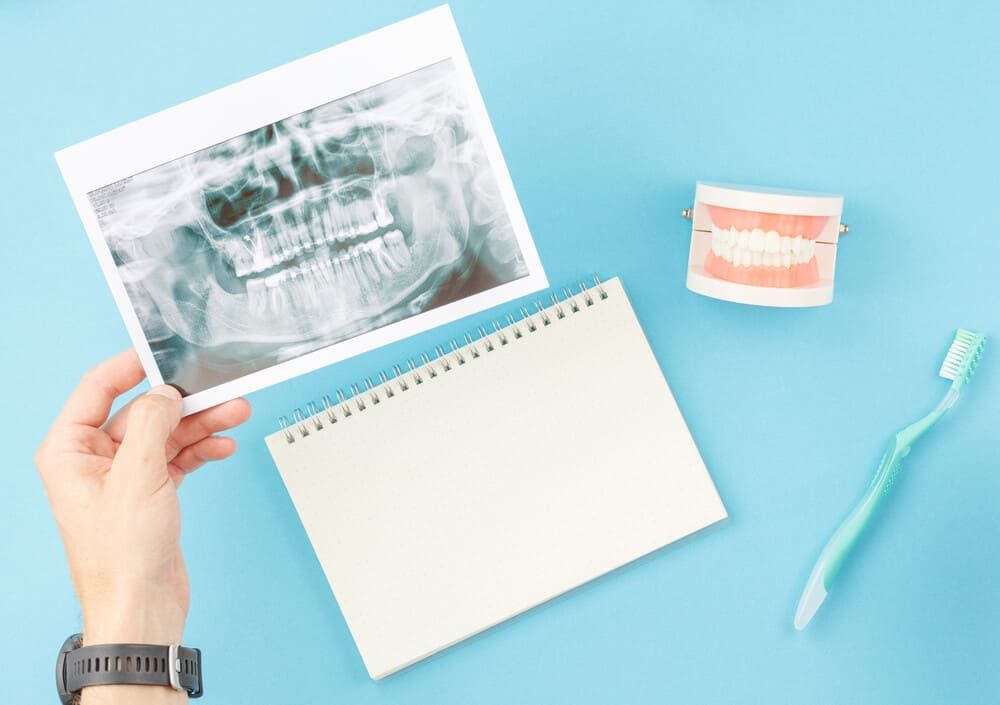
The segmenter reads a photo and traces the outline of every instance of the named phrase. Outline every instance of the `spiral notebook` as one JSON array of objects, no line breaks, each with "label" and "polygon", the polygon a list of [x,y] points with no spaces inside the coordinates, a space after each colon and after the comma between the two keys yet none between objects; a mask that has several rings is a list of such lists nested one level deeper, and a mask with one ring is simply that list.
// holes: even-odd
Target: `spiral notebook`
[{"label": "spiral notebook", "polygon": [[325,396],[282,421],[282,430],[266,438],[268,445],[372,679],[385,676],[726,517],[725,510],[618,278],[551,296],[551,305],[520,315],[438,353],[437,358],[353,388],[353,395]]}]

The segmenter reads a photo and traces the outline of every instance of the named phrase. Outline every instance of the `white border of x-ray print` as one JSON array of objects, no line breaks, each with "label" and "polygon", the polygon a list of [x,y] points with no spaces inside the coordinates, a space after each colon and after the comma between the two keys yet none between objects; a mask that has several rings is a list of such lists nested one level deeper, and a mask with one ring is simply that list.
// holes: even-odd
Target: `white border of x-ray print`
[{"label": "white border of x-ray print", "polygon": [[545,288],[548,283],[451,12],[444,5],[126,125],[56,153],[56,159],[151,384],[161,384],[163,380],[87,196],[89,192],[238,135],[447,59],[451,59],[475,120],[528,271],[527,276],[187,396],[184,401],[184,414],[189,414]]}]

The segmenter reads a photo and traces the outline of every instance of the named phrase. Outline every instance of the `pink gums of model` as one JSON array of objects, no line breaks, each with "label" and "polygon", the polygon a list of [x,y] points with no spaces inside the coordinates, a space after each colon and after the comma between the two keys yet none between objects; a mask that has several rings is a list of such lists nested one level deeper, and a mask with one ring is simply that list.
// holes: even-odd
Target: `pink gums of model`
[{"label": "pink gums of model", "polygon": [[815,216],[776,214],[734,209],[709,205],[708,209],[712,223],[712,246],[706,257],[704,268],[708,274],[723,280],[758,286],[786,288],[807,286],[819,281],[819,270],[815,255],[815,243],[829,220],[829,216]]}]

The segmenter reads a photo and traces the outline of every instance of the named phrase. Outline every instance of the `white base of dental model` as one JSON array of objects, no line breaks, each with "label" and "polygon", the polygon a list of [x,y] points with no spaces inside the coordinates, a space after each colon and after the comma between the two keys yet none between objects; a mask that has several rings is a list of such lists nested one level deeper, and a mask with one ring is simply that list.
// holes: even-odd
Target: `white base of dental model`
[{"label": "white base of dental model", "polygon": [[694,207],[682,213],[692,220],[692,235],[686,283],[688,290],[710,297],[745,304],[776,307],[809,307],[829,304],[833,298],[836,253],[839,234],[848,230],[840,221],[843,204],[842,196],[757,187],[697,182]]},{"label": "white base of dental model", "polygon": [[709,297],[738,303],[762,306],[791,308],[798,307],[812,307],[826,305],[833,301],[833,280],[821,280],[816,285],[797,287],[793,289],[758,286],[725,281],[705,273],[704,268],[700,266],[696,268],[690,268],[687,275],[686,286],[690,291]]}]

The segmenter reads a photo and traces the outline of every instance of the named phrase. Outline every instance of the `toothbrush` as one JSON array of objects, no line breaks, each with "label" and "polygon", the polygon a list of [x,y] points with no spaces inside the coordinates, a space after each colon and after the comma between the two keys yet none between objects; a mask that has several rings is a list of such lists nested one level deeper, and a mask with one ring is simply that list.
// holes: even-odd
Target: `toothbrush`
[{"label": "toothbrush", "polygon": [[963,387],[970,379],[981,356],[985,343],[985,336],[963,329],[959,329],[939,371],[939,376],[953,381],[947,393],[938,405],[927,415],[898,432],[888,446],[871,483],[859,502],[825,545],[812,571],[798,605],[794,619],[794,627],[800,631],[809,623],[825,599],[831,586],[845,561],[879,506],[888,494],[894,484],[902,460],[910,451],[914,443],[935,424],[955,404]]}]

